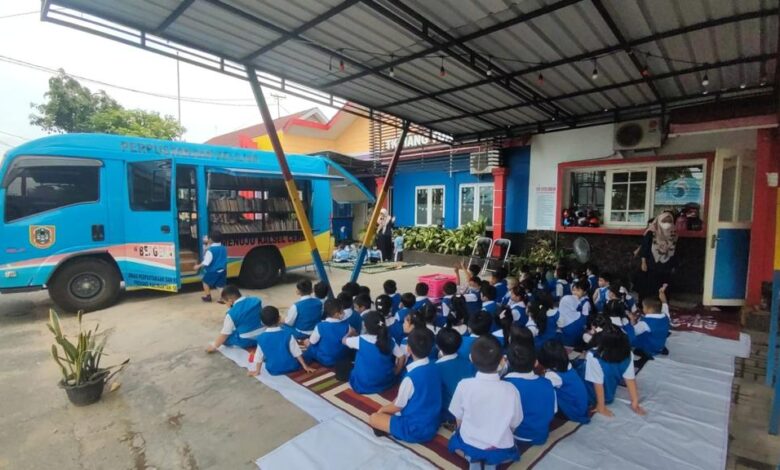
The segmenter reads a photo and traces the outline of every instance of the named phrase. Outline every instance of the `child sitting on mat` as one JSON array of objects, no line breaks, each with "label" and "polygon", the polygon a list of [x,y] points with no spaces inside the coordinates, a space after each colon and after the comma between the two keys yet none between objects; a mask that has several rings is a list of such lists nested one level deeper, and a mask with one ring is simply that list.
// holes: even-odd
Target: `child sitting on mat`
[{"label": "child sitting on mat", "polygon": [[[356,314],[361,321],[361,330],[363,327],[362,317],[370,311],[372,304],[370,296],[367,294],[358,294],[353,301],[355,316]],[[364,333],[364,331],[357,331],[360,333]]]},{"label": "child sitting on mat", "polygon": [[[415,328],[423,328],[427,329],[436,336],[438,329],[433,322],[437,313],[436,305],[430,304],[421,311],[414,311],[406,317],[403,327],[406,337],[402,339],[401,345],[402,349],[405,349],[407,345],[408,336]],[[434,362],[438,357],[438,350],[434,343],[431,349],[429,359]]]},{"label": "child sitting on mat", "polygon": [[502,267],[498,267],[490,276],[490,283],[496,290],[496,294],[494,300],[498,303],[503,303],[504,297],[508,291],[508,287],[506,278],[508,274],[506,269]]},{"label": "child sitting on mat", "polygon": [[407,315],[408,315],[415,310],[415,302],[416,302],[414,294],[408,292],[401,295],[401,307],[396,314],[397,320],[403,323]]},{"label": "child sitting on mat", "polygon": [[367,250],[367,255],[369,263],[377,263],[383,261],[382,258],[382,252],[378,249],[376,245],[374,245],[371,249]]},{"label": "child sitting on mat", "polygon": [[665,284],[659,289],[659,298],[647,297],[642,301],[643,314],[641,319],[632,314],[632,325],[626,327],[632,345],[640,354],[651,357],[661,354],[668,354],[665,344],[669,334],[670,326],[669,310],[665,293],[667,285]]},{"label": "child sitting on mat", "polygon": [[461,295],[456,295],[452,298],[450,311],[445,318],[445,326],[450,327],[456,331],[462,336],[468,335],[468,328],[467,324],[468,313],[466,299]]},{"label": "child sitting on mat", "polygon": [[602,313],[607,302],[608,300],[608,293],[610,285],[611,276],[607,272],[602,272],[598,277],[598,288],[594,292],[592,298],[597,312]]},{"label": "child sitting on mat", "polygon": [[282,326],[279,310],[272,306],[265,306],[261,312],[261,322],[268,327],[265,331],[257,337],[257,347],[247,375],[254,376],[260,375],[263,364],[270,375],[280,375],[296,371],[302,368],[307,372],[315,372],[313,368],[309,367],[303,359],[301,350],[294,336],[294,329]]},{"label": "child sitting on mat", "polygon": [[263,326],[260,319],[260,313],[262,306],[262,301],[256,297],[243,297],[238,288],[232,285],[228,285],[221,291],[221,299],[230,307],[224,319],[222,329],[219,335],[206,351],[210,353],[215,352],[221,345],[247,348],[257,346],[256,338],[262,331]]},{"label": "child sitting on mat", "polygon": [[549,298],[549,294],[545,294],[539,293],[534,301],[532,301],[528,308],[529,319],[526,325],[534,335],[535,347],[538,351],[546,341],[558,337],[557,327],[557,323],[559,316],[558,310],[553,308]]},{"label": "child sitting on mat", "polygon": [[635,379],[634,360],[628,337],[622,330],[610,322],[606,322],[603,329],[594,340],[599,345],[587,353],[585,361],[585,378],[588,387],[590,404],[595,406],[596,412],[608,417],[615,416],[606,406],[614,401],[616,389],[621,380],[625,381],[631,401],[631,409],[639,415],[645,415],[645,411],[639,404],[639,395]]},{"label": "child sitting on mat", "polygon": [[458,384],[461,380],[475,376],[476,370],[473,365],[468,359],[458,355],[457,353],[463,341],[462,335],[449,324],[441,329],[436,336],[436,344],[441,353],[441,357],[434,363],[439,370],[442,380],[442,410],[441,417],[443,422],[453,424],[454,426],[455,418],[449,411],[449,406],[453,395]]},{"label": "child sitting on mat", "polygon": [[383,288],[384,294],[388,295],[391,299],[392,303],[392,313],[397,313],[400,307],[401,301],[401,295],[397,291],[397,283],[393,280],[386,280],[383,284]]},{"label": "child sitting on mat", "polygon": [[515,386],[519,392],[523,411],[523,421],[514,431],[515,439],[520,442],[529,442],[533,445],[541,445],[545,443],[549,435],[549,427],[557,410],[556,395],[552,384],[549,380],[534,373],[534,368],[536,364],[536,354],[533,345],[514,343],[507,348],[507,357],[509,364],[509,373],[505,375],[503,379]]},{"label": "child sitting on mat", "polygon": [[305,361],[314,361],[326,367],[331,367],[346,357],[349,351],[347,347],[342,343],[342,339],[347,336],[353,336],[358,333],[351,329],[348,323],[342,319],[343,315],[341,304],[337,299],[327,299],[324,306],[326,318],[315,326],[310,337],[306,342],[307,348],[303,356]]},{"label": "child sitting on mat", "polygon": [[583,379],[572,366],[563,343],[557,340],[549,340],[543,344],[538,356],[539,363],[545,370],[545,376],[552,384],[556,393],[558,408],[565,418],[571,421],[586,424],[590,422],[588,410],[588,393]]},{"label": "child sitting on mat", "polygon": [[398,376],[405,365],[406,355],[390,336],[388,327],[383,317],[377,311],[371,311],[363,317],[365,333],[358,336],[343,339],[344,344],[349,348],[357,351],[354,364],[349,376],[349,384],[355,392],[365,394],[380,393],[390,388],[397,382]]},{"label": "child sitting on mat", "polygon": [[523,412],[518,391],[512,384],[500,380],[498,372],[502,362],[501,346],[493,336],[485,335],[474,342],[471,352],[472,361],[478,372],[474,378],[463,379],[456,388],[449,409],[455,418],[458,428],[449,441],[449,451],[461,454],[469,461],[471,469],[495,469],[498,464],[519,460],[519,453],[515,444],[513,433],[523,420]]},{"label": "child sitting on mat", "polygon": [[340,263],[345,263],[349,261],[350,257],[350,250],[348,249],[346,244],[342,242],[335,251],[332,258],[333,262]]},{"label": "child sitting on mat", "polygon": [[469,359],[472,345],[479,337],[484,336],[491,335],[491,330],[493,322],[493,317],[488,313],[484,311],[481,311],[469,317],[468,326],[470,331],[469,335],[463,337],[462,343],[458,351],[458,355],[467,359]]},{"label": "child sitting on mat", "polygon": [[341,292],[336,298],[341,304],[343,315],[343,320],[348,322],[351,328],[358,332],[360,332],[362,328],[362,319],[360,315],[353,310],[353,297],[347,292]]},{"label": "child sitting on mat", "polygon": [[395,315],[392,311],[392,300],[390,296],[384,294],[377,297],[374,304],[376,310],[384,319],[389,331],[391,337],[397,344],[401,344],[404,336],[403,323],[397,320]]},{"label": "child sitting on mat", "polygon": [[457,294],[457,285],[453,282],[449,281],[444,284],[442,290],[444,295],[441,300],[440,306],[442,318],[446,318],[449,314],[452,306],[452,301],[453,297]]},{"label": "child sitting on mat", "polygon": [[315,283],[313,287],[314,297],[321,301],[324,304],[328,297],[329,292],[329,288],[328,284],[322,281],[318,281],[320,282]]},{"label": "child sitting on mat", "polygon": [[204,272],[202,280],[204,295],[201,301],[208,302],[212,301],[211,291],[226,286],[227,265],[228,259],[227,249],[221,243],[222,236],[220,232],[215,231],[210,233],[207,239],[208,245],[201,263],[193,267],[197,271],[203,268]]},{"label": "child sitting on mat", "polygon": [[414,309],[419,311],[427,304],[431,303],[430,299],[427,297],[429,290],[429,286],[424,283],[420,282],[416,284],[415,291],[415,303],[413,307]]},{"label": "child sitting on mat", "polygon": [[285,319],[285,323],[289,326],[293,328],[293,333],[296,339],[305,339],[310,336],[316,324],[322,319],[323,313],[323,305],[320,300],[312,296],[312,282],[307,279],[302,279],[296,285],[296,293],[301,298],[288,309]]},{"label": "child sitting on mat", "polygon": [[407,351],[413,360],[406,368],[406,374],[401,383],[395,401],[384,406],[369,417],[369,424],[381,435],[388,433],[397,439],[412,443],[423,443],[432,440],[437,434],[440,424],[440,414],[442,398],[442,380],[438,369],[429,359],[434,341],[434,334],[426,328],[414,328],[407,338]]},{"label": "child sitting on mat", "polygon": [[514,323],[524,327],[528,321],[526,301],[527,297],[527,293],[524,287],[519,283],[512,287],[509,292],[510,298],[508,305],[512,310],[513,319]]}]

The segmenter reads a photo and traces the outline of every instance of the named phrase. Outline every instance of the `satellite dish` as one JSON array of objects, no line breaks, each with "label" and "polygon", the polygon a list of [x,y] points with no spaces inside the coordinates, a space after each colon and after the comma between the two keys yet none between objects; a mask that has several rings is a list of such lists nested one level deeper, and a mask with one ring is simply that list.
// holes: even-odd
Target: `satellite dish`
[{"label": "satellite dish", "polygon": [[583,237],[579,237],[574,240],[573,244],[573,248],[574,254],[577,260],[581,263],[586,263],[590,260],[591,250],[589,242]]}]

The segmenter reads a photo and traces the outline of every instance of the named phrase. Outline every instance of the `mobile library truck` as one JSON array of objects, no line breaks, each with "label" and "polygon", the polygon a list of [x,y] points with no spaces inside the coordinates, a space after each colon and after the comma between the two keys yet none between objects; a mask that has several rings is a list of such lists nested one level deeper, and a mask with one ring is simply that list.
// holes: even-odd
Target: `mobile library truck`
[{"label": "mobile library truck", "polygon": [[[311,264],[311,254],[294,212],[275,155],[269,152],[102,134],[64,134],[37,139],[10,150],[0,161],[0,241],[0,293],[47,289],[54,302],[67,311],[102,309],[116,303],[123,283],[126,289],[152,289],[175,292],[185,283],[199,282],[202,276],[192,268],[204,254],[203,237],[212,231],[220,232],[229,255],[228,278],[238,278],[243,287],[262,288],[274,284],[288,268]],[[372,195],[361,183],[334,162],[319,156],[289,155],[288,161],[323,259],[332,246],[330,226],[333,203],[373,201]]]}]

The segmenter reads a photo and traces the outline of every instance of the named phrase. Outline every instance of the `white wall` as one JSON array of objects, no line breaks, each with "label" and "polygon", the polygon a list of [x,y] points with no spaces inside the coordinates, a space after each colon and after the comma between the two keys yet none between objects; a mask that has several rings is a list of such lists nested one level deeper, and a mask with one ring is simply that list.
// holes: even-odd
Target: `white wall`
[{"label": "white wall", "polygon": [[[528,211],[528,230],[554,230],[557,217],[557,172],[559,163],[582,160],[614,158],[613,143],[614,124],[535,135],[531,138],[531,148]],[[660,149],[625,156],[628,161],[631,157],[693,153],[714,151],[719,148],[756,149],[756,130],[739,130],[704,134],[689,135],[669,138]]]}]

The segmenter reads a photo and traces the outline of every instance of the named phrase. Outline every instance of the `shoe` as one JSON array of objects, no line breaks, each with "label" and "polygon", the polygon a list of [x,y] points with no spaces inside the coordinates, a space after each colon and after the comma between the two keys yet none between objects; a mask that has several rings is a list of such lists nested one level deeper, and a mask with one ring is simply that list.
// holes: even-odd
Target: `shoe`
[{"label": "shoe", "polygon": [[212,297],[209,295],[205,296],[202,296],[201,299],[203,302],[207,302],[208,303],[212,302]]},{"label": "shoe", "polygon": [[374,428],[372,428],[374,435],[378,437],[384,437],[388,436],[388,433],[385,432]]},{"label": "shoe", "polygon": [[223,306],[226,302],[224,300],[220,299],[218,300],[217,301],[218,304],[223,304]]},{"label": "shoe", "polygon": [[660,354],[663,355],[669,355],[669,350],[665,347],[661,350]]}]

